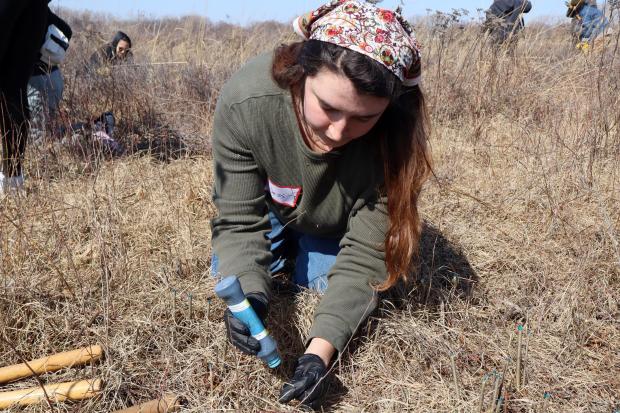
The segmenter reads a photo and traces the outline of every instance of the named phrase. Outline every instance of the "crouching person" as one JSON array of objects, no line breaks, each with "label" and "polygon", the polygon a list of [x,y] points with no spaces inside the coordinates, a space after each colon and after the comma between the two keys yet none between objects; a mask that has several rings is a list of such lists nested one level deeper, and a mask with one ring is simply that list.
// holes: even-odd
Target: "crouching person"
[{"label": "crouching person", "polygon": [[[263,321],[270,310],[272,275],[285,269],[288,258],[294,260],[292,282],[323,294],[307,340],[304,354],[299,355],[294,374],[281,390],[280,401],[285,403],[295,399],[308,406],[318,408],[326,388],[326,375],[335,355],[346,350],[347,343],[378,304],[378,291],[386,290],[411,274],[421,232],[418,203],[421,187],[431,169],[427,144],[427,115],[420,83],[420,50],[409,24],[397,13],[362,1],[333,1],[295,20],[294,29],[305,38],[252,60],[229,80],[219,97],[212,134],[215,177],[213,198],[219,213],[212,221],[213,273],[238,276],[242,289]],[[260,346],[247,328],[227,312],[224,319],[230,342],[245,353],[256,354]]]}]

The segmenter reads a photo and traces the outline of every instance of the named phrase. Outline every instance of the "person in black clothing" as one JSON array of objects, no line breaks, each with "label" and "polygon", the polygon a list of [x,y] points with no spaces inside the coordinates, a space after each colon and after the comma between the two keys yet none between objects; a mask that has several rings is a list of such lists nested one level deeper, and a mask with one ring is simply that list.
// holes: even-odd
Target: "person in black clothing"
[{"label": "person in black clothing", "polygon": [[0,131],[2,140],[3,154],[2,171],[0,175],[0,194],[12,190],[18,190],[23,187],[22,160],[25,149],[28,132],[27,122],[29,115],[26,96],[27,84],[38,56],[39,50],[43,41],[47,26],[48,9],[46,0],[2,0],[0,4]]},{"label": "person in black clothing", "polygon": [[531,2],[527,0],[495,0],[486,12],[486,20],[484,24],[485,30],[490,33],[496,43],[503,43],[509,39],[514,38],[514,36],[524,28],[524,22],[521,14],[527,13],[531,10],[532,6]]},{"label": "person in black clothing", "polygon": [[109,65],[116,65],[122,63],[130,63],[132,60],[132,54],[131,50],[132,44],[131,40],[128,35],[121,31],[118,31],[114,36],[111,42],[106,44],[92,54],[89,61],[89,67],[94,70]]},{"label": "person in black clothing", "polygon": [[31,114],[30,133],[31,141],[36,142],[46,135],[47,131],[56,132],[58,111],[64,88],[64,81],[59,66],[69,45],[69,41],[72,36],[72,31],[70,26],[48,8],[48,31],[40,53],[40,59],[35,65],[33,74],[28,83],[28,102]]}]

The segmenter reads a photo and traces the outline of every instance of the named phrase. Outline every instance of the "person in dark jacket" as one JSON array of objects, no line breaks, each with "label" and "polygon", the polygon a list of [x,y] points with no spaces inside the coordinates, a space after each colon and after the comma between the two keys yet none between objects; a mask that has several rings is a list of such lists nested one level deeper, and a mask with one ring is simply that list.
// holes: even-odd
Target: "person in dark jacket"
[{"label": "person in dark jacket", "polygon": [[0,172],[0,194],[23,188],[22,160],[25,148],[28,132],[27,122],[29,115],[26,96],[27,84],[38,56],[38,51],[42,44],[47,26],[47,0],[21,0],[19,1],[0,1],[0,130],[2,142],[2,172]]},{"label": "person in dark jacket", "polygon": [[[129,36],[121,31],[117,31],[112,40],[101,47],[92,54],[86,67],[87,73],[102,77],[110,74],[110,67],[130,63],[134,60],[131,51],[132,46],[132,42]],[[89,122],[90,126],[88,129],[92,129],[92,139],[104,152],[116,157],[123,155],[125,152],[123,145],[114,138],[113,134],[116,121],[113,113],[108,111]],[[84,130],[81,123],[72,125],[73,130],[79,129]]]},{"label": "person in dark jacket", "polygon": [[48,32],[41,50],[39,61],[35,64],[33,74],[28,83],[28,103],[31,114],[30,133],[31,141],[36,142],[46,135],[46,131],[55,131],[59,107],[64,88],[64,81],[59,66],[69,45],[72,34],[71,27],[62,19],[48,9]]},{"label": "person in dark jacket", "polygon": [[106,44],[92,54],[89,61],[89,67],[94,70],[110,65],[116,65],[122,63],[130,63],[133,57],[131,50],[132,44],[131,40],[127,34],[121,31],[118,31],[110,42]]},{"label": "person in dark jacket", "polygon": [[524,28],[524,22],[521,14],[527,13],[531,10],[532,6],[531,2],[526,0],[495,0],[486,12],[486,20],[484,26],[486,31],[489,32],[497,43],[503,43],[507,40],[513,37]]}]

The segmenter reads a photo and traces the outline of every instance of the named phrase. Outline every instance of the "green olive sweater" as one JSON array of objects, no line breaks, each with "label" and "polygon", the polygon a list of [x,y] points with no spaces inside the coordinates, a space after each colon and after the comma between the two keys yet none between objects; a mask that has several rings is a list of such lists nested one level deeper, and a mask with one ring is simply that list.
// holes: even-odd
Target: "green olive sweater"
[{"label": "green olive sweater", "polygon": [[270,230],[268,210],[272,210],[281,221],[297,231],[315,236],[340,239],[340,251],[328,277],[328,287],[317,309],[308,339],[319,336],[331,343],[338,351],[342,351],[352,335],[377,305],[377,295],[372,286],[384,280],[386,276],[384,241],[387,225],[387,201],[377,191],[384,181],[377,140],[372,132],[330,153],[320,154],[311,151],[304,142],[298,126],[289,91],[279,88],[270,75],[272,55],[268,53],[251,60],[227,82],[220,95],[216,110],[212,138],[215,174],[213,198],[220,214],[212,220],[212,244],[219,261],[218,272],[224,275],[237,274],[245,293],[262,292],[269,296],[271,281],[269,267],[272,257],[266,235]]}]

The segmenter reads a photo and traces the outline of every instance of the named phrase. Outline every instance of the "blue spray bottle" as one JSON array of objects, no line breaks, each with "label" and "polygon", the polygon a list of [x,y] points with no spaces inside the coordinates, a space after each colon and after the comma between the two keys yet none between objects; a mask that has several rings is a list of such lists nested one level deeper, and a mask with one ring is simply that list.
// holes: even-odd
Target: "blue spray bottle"
[{"label": "blue spray bottle", "polygon": [[275,368],[281,364],[281,360],[275,340],[269,333],[245,296],[243,292],[237,277],[233,275],[224,278],[217,283],[215,287],[215,294],[225,301],[229,309],[235,317],[244,323],[249,329],[252,336],[259,341],[261,348],[257,355],[271,368]]}]

